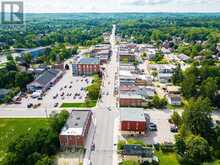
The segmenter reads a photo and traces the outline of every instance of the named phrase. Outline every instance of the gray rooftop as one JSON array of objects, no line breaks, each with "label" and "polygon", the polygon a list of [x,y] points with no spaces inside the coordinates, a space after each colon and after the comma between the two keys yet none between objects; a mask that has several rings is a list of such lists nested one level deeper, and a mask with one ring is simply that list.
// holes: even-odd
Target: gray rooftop
[{"label": "gray rooftop", "polygon": [[83,128],[85,124],[86,123],[89,116],[91,112],[90,110],[72,110],[72,111],[67,121],[65,126],[69,128]]},{"label": "gray rooftop", "polygon": [[60,70],[51,69],[43,71],[43,73],[36,78],[35,81],[36,82],[44,86],[45,85],[47,84],[55,78],[60,72]]},{"label": "gray rooftop", "polygon": [[145,122],[146,121],[143,108],[120,108],[120,120],[123,121],[141,121]]},{"label": "gray rooftop", "polygon": [[100,64],[100,59],[98,58],[81,58],[78,63],[81,64]]},{"label": "gray rooftop", "polygon": [[128,144],[124,146],[124,149],[123,154],[125,155],[129,155],[138,156],[152,158],[153,156],[153,152],[152,148],[147,147],[143,147],[140,145],[134,145],[136,144],[130,145]]}]

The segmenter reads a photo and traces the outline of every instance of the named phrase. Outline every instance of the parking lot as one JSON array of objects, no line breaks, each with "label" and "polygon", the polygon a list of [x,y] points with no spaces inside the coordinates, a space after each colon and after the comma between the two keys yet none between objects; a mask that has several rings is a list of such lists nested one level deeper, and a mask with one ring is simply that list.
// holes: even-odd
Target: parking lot
[{"label": "parking lot", "polygon": [[[92,77],[80,77],[82,76],[74,77],[72,75],[71,70],[68,70],[60,80],[50,89],[46,92],[42,98],[32,98],[30,93],[26,97],[22,97],[20,104],[5,104],[0,106],[3,108],[26,108],[28,107],[37,109],[38,108],[48,108],[59,107],[62,103],[75,102],[83,102],[85,101],[86,93],[85,88],[89,85],[90,85],[92,81]],[[32,106],[29,105],[33,104],[32,105]]]}]

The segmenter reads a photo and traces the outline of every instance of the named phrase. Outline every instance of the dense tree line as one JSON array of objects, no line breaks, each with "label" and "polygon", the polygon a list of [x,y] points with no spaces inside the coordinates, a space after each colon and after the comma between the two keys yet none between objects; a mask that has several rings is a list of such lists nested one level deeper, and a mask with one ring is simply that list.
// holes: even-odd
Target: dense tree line
[{"label": "dense tree line", "polygon": [[59,114],[54,115],[56,116],[50,118],[50,124],[49,128],[41,129],[39,129],[36,133],[32,134],[28,133],[20,136],[12,142],[10,143],[8,147],[6,156],[1,164],[6,165],[53,165],[54,163],[52,157],[54,155],[58,152],[60,148],[59,143],[59,134],[67,119],[69,115],[68,111],[63,111]]}]

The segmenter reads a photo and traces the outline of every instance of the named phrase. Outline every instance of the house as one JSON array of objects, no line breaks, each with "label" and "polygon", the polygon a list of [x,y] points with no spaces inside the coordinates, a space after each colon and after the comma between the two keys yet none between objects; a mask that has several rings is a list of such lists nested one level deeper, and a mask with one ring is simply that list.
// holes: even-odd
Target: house
[{"label": "house", "polygon": [[178,57],[177,58],[181,61],[186,62],[190,60],[191,58],[188,56],[184,54],[180,54],[176,56]]},{"label": "house", "polygon": [[169,94],[167,95],[166,96],[167,100],[170,105],[180,106],[181,104],[181,97],[182,96],[173,94]]},{"label": "house", "polygon": [[132,160],[137,162],[140,163],[148,162],[151,163],[154,161],[157,161],[158,163],[158,158],[154,156],[153,149],[150,147],[144,147],[138,144],[126,144],[124,147],[122,155],[122,159],[125,160]]},{"label": "house", "polygon": [[2,101],[5,97],[6,96],[9,94],[10,90],[8,89],[0,89],[0,101]]},{"label": "house", "polygon": [[171,73],[159,73],[158,76],[158,81],[161,83],[169,83],[173,80],[172,79],[173,74]]},{"label": "house", "polygon": [[77,62],[72,64],[72,71],[73,75],[91,75],[97,73],[101,72],[100,71],[100,59],[96,57],[91,57],[89,58],[82,58],[77,61]]},{"label": "house", "polygon": [[181,87],[177,86],[167,86],[166,88],[168,89],[166,89],[168,94],[180,94],[181,92]]},{"label": "house", "polygon": [[126,93],[120,93],[120,100],[119,98],[120,107],[142,107],[147,100],[142,96],[138,94],[134,93],[130,93],[128,92]]},{"label": "house", "polygon": [[65,149],[66,148],[85,148],[87,137],[90,127],[92,120],[92,114],[91,110],[72,110],[69,117],[66,122],[59,135],[59,139],[61,147],[61,148]]},{"label": "house", "polygon": [[44,92],[49,89],[49,88],[55,84],[62,78],[63,74],[64,73],[60,70],[51,69],[47,69],[45,70],[38,76],[37,77],[34,81],[27,85],[26,87],[29,92],[35,92],[37,90],[42,90],[40,91]]},{"label": "house", "polygon": [[120,130],[122,134],[146,134],[150,120],[149,116],[144,114],[144,112],[143,108],[120,108]]}]

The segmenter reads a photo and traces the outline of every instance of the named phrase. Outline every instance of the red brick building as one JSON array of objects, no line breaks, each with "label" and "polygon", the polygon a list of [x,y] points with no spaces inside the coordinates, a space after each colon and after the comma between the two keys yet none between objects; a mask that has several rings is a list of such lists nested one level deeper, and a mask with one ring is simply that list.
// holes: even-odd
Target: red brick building
[{"label": "red brick building", "polygon": [[142,105],[146,102],[145,98],[140,95],[136,94],[128,94],[124,93],[122,94],[121,92],[120,97],[120,107],[139,107],[144,106]]},{"label": "red brick building", "polygon": [[87,137],[92,120],[92,112],[89,110],[73,110],[70,115],[68,119],[59,136],[59,138],[60,144],[62,148],[84,148],[85,146]]},{"label": "red brick building", "polygon": [[73,69],[73,75],[91,75],[97,73],[101,72],[100,71],[100,59],[98,58],[84,58],[80,59],[77,63],[72,65]]},{"label": "red brick building", "polygon": [[121,108],[120,111],[120,129],[123,134],[145,134],[147,130],[148,127],[146,126],[148,125],[150,120],[148,115],[146,115],[144,114],[144,110],[141,108]]}]

